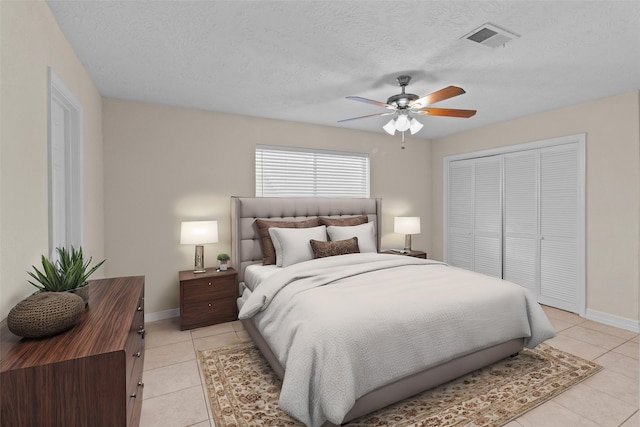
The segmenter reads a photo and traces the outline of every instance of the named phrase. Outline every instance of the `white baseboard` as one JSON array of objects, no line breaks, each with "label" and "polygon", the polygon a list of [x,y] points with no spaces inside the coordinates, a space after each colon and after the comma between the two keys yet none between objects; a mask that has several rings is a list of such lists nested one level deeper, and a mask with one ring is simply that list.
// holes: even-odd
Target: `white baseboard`
[{"label": "white baseboard", "polygon": [[601,323],[630,331],[636,333],[640,333],[640,321],[620,317],[592,310],[587,309],[585,314],[585,318]]},{"label": "white baseboard", "polygon": [[168,310],[158,312],[150,313],[145,313],[145,323],[150,322],[176,317],[180,317],[180,308]]}]

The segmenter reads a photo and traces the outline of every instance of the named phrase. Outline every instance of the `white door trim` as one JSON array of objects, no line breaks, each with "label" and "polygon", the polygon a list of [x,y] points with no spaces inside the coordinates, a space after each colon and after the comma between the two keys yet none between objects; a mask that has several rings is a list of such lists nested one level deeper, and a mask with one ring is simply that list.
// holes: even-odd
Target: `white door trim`
[{"label": "white door trim", "polygon": [[[82,167],[83,125],[83,108],[81,104],[54,70],[50,66],[48,69],[49,85],[48,110],[49,114],[48,127],[49,200],[48,204],[49,214],[49,254],[54,257],[55,247],[73,245],[77,247],[82,245],[83,218],[82,213],[83,200]],[[55,136],[52,131],[53,109],[54,104],[64,110],[64,182],[58,185],[64,185],[64,213],[65,219],[56,221],[56,215],[60,215],[55,210],[55,199],[58,189],[54,188],[54,183],[52,178],[53,168],[53,159],[52,150]]]}]

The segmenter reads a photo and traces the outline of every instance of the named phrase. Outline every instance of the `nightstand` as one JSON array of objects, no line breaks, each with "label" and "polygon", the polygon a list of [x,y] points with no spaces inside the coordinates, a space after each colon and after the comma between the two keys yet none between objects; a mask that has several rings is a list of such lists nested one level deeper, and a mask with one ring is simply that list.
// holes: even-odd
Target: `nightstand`
[{"label": "nightstand", "polygon": [[394,252],[396,251],[388,250],[384,250],[386,251],[382,251],[379,253],[388,254],[392,254],[408,256],[425,259],[427,259],[427,253],[422,251],[412,250],[406,253]]},{"label": "nightstand", "polygon": [[238,296],[237,273],[233,268],[223,271],[218,271],[214,268],[209,268],[203,273],[195,273],[191,270],[179,272],[180,290],[180,329],[184,330],[237,320],[237,305],[236,300]]}]

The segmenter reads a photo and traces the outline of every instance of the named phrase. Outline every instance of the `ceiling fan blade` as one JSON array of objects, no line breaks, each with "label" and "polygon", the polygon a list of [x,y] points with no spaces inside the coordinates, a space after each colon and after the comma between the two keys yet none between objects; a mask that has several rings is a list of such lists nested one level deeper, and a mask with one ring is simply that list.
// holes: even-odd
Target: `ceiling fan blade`
[{"label": "ceiling fan blade", "polygon": [[432,104],[438,102],[460,95],[466,93],[462,88],[454,86],[449,86],[447,87],[417,99],[409,104],[411,108],[422,108]]},{"label": "ceiling fan blade", "polygon": [[366,118],[381,116],[389,115],[391,114],[395,114],[395,110],[394,112],[389,112],[379,113],[368,115],[351,118],[347,119],[340,120],[337,122],[343,122],[361,119]]},{"label": "ceiling fan blade", "polygon": [[395,109],[396,108],[386,103],[369,99],[357,96],[347,96],[346,99],[354,100],[356,101],[363,102],[390,109]]},{"label": "ceiling fan blade", "polygon": [[414,112],[421,115],[443,116],[463,118],[468,118],[473,116],[476,114],[476,110],[449,109],[435,108],[423,108]]}]

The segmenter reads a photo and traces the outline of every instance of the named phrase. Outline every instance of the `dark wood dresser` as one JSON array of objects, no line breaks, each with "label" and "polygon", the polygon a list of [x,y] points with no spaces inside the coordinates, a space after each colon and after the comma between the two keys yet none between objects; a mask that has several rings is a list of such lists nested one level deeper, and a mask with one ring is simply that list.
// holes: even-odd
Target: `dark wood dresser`
[{"label": "dark wood dresser", "polygon": [[89,303],[78,324],[59,335],[41,339],[23,339],[10,333],[4,319],[0,325],[0,382],[1,386],[0,407],[0,424],[7,427],[32,426],[99,427],[138,426],[141,412],[143,387],[142,378],[144,355],[144,276],[90,280]]}]

